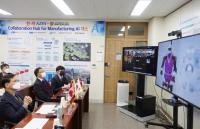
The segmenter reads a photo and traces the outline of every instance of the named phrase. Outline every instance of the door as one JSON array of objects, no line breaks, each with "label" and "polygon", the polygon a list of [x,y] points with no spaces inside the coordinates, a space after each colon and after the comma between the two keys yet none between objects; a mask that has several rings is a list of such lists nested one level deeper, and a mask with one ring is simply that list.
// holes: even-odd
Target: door
[{"label": "door", "polygon": [[106,49],[105,68],[105,75],[104,100],[105,103],[114,103],[116,102],[117,90],[117,84],[118,80],[128,80],[130,85],[129,87],[129,91],[134,92],[135,88],[135,75],[132,73],[122,72],[122,51],[123,47],[127,47],[134,46],[135,42],[128,42],[123,39],[107,39],[106,42]]},{"label": "door", "polygon": [[117,81],[119,77],[118,72],[120,70],[121,70],[118,65],[118,60],[116,60],[116,53],[119,52],[118,50],[122,43],[123,45],[124,41],[124,40],[107,39],[106,42],[106,51],[105,68],[105,80],[104,95],[104,99],[106,103],[112,103],[116,102],[117,85]]},{"label": "door", "polygon": [[123,72],[122,69],[122,51],[123,47],[133,47],[140,44],[141,43],[137,41],[146,41],[147,39],[147,24],[145,23],[107,23],[106,41],[105,58],[105,70],[104,91],[104,102],[107,103],[115,103],[117,98],[117,84],[118,80],[128,80],[129,82],[129,92],[133,93],[132,97],[136,96],[136,77],[137,75],[133,73]]}]

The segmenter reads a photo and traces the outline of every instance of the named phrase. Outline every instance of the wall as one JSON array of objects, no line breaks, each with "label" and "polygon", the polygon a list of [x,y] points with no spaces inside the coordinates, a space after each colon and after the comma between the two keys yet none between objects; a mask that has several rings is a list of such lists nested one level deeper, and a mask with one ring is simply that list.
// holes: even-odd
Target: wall
[{"label": "wall", "polygon": [[[105,37],[100,37],[99,39],[95,38],[92,40],[99,40],[99,44],[97,44],[93,46],[92,56],[92,60],[91,65],[95,64],[94,65],[96,66],[92,66],[91,72],[91,76],[90,93],[90,102],[93,103],[103,103],[104,101],[104,61],[105,45]],[[99,62],[100,61],[97,61],[98,56],[97,52],[98,52],[101,51],[103,55],[102,58],[103,61]]]},{"label": "wall", "polygon": [[[199,11],[200,1],[198,0],[193,0],[193,1],[184,6],[173,13],[166,17],[158,18],[152,18],[149,23],[149,27],[148,32],[149,35],[148,40],[149,45],[158,45],[158,42],[171,39],[176,37],[168,37],[168,33],[174,30],[180,29],[185,25],[181,25],[184,23],[188,25],[191,25],[196,27],[191,27],[191,26],[183,30],[184,34],[183,36],[185,36],[191,34],[199,33],[199,30],[196,29],[200,27],[199,25],[200,9]],[[157,96],[157,100],[159,105],[161,105],[161,89],[156,86],[155,85],[155,77],[147,77],[146,90],[147,88],[147,94],[151,94]],[[182,107],[180,108],[179,109],[179,124],[186,128],[187,128],[186,121],[187,113],[187,109]],[[194,111],[194,129],[199,129],[200,125],[199,121],[200,119],[200,110],[196,109]],[[172,116],[172,107],[166,106],[166,105],[162,103],[163,108],[166,112]],[[164,91],[163,92],[163,98],[170,98],[173,96],[172,95]],[[184,32],[188,31],[187,32],[187,33]]]},{"label": "wall", "polygon": [[[67,67],[69,66],[76,67],[85,67],[90,73],[90,102],[103,103],[104,87],[104,62],[105,40],[105,28],[102,26],[105,22],[97,21],[90,21],[82,20],[84,21],[76,20],[72,21],[72,20],[66,21],[68,20],[29,20],[31,19],[25,20],[9,20],[5,22],[0,19],[0,23],[4,22],[4,30],[6,27],[7,34],[0,33],[0,62],[4,61],[10,64],[20,64],[22,65],[27,64],[31,66],[29,72],[31,77],[30,78],[32,84],[34,80],[33,69],[41,65],[37,65],[42,63],[41,67],[45,68],[45,70],[55,72],[55,67],[58,65],[63,65]],[[91,61],[63,61],[63,42],[74,43],[91,43]],[[52,44],[56,44],[57,39],[58,43],[57,47],[59,48],[55,50],[55,45],[50,47],[52,52],[52,59],[49,61],[46,60],[38,61],[37,57],[40,53],[38,55],[38,50],[37,46],[41,47],[49,44],[44,44],[44,42],[52,42]],[[13,44],[17,44],[16,47],[19,47],[19,53],[23,51],[29,51],[31,54],[27,60],[24,60],[20,58],[24,56],[23,54],[19,54],[20,61],[16,59],[12,58],[12,56],[8,56],[10,52],[7,50],[14,50]],[[30,27],[35,28],[39,27],[41,29],[21,30],[15,29],[11,31],[8,28],[8,26],[13,27],[13,26],[18,27]],[[75,30],[49,30],[48,27],[56,27],[75,28]],[[57,61],[53,60],[54,55],[57,51],[59,58]],[[20,46],[14,38],[20,38]],[[45,51],[41,54],[44,54],[48,48],[46,47],[39,52]],[[101,56],[101,59],[97,60],[97,56]],[[9,45],[12,45],[13,48],[8,48]],[[11,44],[10,39],[14,39]],[[38,42],[39,37],[42,40]],[[40,23],[44,23],[41,25],[36,23]],[[42,29],[42,27],[46,27],[46,29]],[[25,46],[20,48],[21,45]],[[43,56],[46,57],[47,54]]]}]

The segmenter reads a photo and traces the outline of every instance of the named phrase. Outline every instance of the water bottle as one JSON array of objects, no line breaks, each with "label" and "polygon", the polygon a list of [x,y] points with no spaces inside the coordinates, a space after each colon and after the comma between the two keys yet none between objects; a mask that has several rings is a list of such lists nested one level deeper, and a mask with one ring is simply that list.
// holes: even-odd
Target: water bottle
[{"label": "water bottle", "polygon": [[57,109],[57,117],[59,120],[59,125],[62,125],[62,121],[63,111],[62,106],[59,105]]},{"label": "water bottle", "polygon": [[67,114],[69,115],[72,115],[73,109],[73,105],[74,104],[68,106]]}]

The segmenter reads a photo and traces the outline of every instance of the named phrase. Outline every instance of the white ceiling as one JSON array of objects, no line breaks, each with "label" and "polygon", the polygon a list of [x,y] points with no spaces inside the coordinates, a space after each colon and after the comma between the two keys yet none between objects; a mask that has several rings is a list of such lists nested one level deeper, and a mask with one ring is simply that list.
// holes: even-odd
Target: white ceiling
[{"label": "white ceiling", "polygon": [[91,19],[98,20],[98,19],[110,21],[111,20],[147,20],[153,17],[158,16],[165,16],[172,12],[178,8],[182,5],[191,0],[152,0],[152,2],[143,13],[141,16],[137,17],[131,17],[130,14],[133,8],[137,1],[138,0],[65,0],[75,14],[74,16],[66,16],[59,11],[50,1],[51,0],[0,0],[0,8],[10,12],[14,14],[13,16],[4,16],[0,14],[0,18],[26,18],[24,19],[31,18],[54,19]]}]

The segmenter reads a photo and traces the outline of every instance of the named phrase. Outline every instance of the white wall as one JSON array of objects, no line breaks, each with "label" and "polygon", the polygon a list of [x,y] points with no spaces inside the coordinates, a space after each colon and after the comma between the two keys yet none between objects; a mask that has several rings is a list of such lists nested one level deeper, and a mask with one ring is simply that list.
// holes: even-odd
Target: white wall
[{"label": "white wall", "polygon": [[[82,37],[86,39],[80,39],[83,40],[89,40],[90,43],[91,41],[91,58],[90,67],[89,65],[91,79],[90,82],[90,94],[89,96],[90,102],[99,103],[103,103],[104,95],[104,63],[105,41],[105,37],[103,34],[102,36],[96,35],[97,36],[93,35],[94,36],[87,35],[90,37],[88,37],[84,35],[84,37]],[[8,50],[6,45],[8,41],[7,40],[8,36],[6,35],[0,35],[0,62],[8,60],[6,58],[6,54]],[[70,23],[74,24],[78,26],[79,24],[79,23],[84,26],[90,26],[90,23],[92,26],[93,21],[87,21],[73,20],[75,21],[70,21]],[[97,55],[100,51],[102,54],[102,60],[100,61],[97,60]],[[16,19],[17,20],[12,20],[15,22],[20,21]],[[35,40],[33,40],[32,43],[35,44]],[[36,64],[36,62],[31,62],[32,64]],[[44,36],[39,34],[36,36]],[[76,38],[75,36],[73,37],[69,37],[72,38]],[[77,40],[79,38],[82,36],[78,37],[77,36]],[[64,38],[60,37],[61,40]],[[51,35],[48,37],[51,38]],[[33,72],[30,73],[33,75]],[[61,49],[60,51],[62,51]],[[58,36],[59,38],[59,35]],[[96,66],[93,66],[94,65]]]},{"label": "white wall", "polygon": [[[91,41],[94,43],[98,41],[99,43],[95,45],[93,45],[92,56],[92,60],[91,65],[95,65],[96,66],[92,66],[91,73],[91,77],[90,92],[90,102],[93,103],[103,103],[104,101],[104,57],[103,55],[103,61],[101,62],[97,61],[97,52],[101,51],[103,54],[104,55],[105,51],[105,36],[103,37],[97,37],[93,39],[95,41]],[[101,41],[104,41],[104,42],[101,43]]]},{"label": "white wall", "polygon": [[[180,29],[180,22],[186,19],[183,18],[189,18],[193,16],[200,16],[200,9],[199,11],[200,4],[200,0],[193,0],[193,1],[189,3],[183,7],[179,9],[175,12],[166,17],[158,18],[154,18],[150,20],[149,24],[148,35],[149,33],[148,42],[149,44],[147,45],[158,45],[158,42],[171,39],[176,37],[168,37],[168,33],[174,30]],[[161,104],[161,101],[158,99],[161,98],[161,89],[156,86],[155,85],[155,77],[147,77],[147,85],[146,83],[147,90],[147,94],[151,94],[157,96],[157,100],[159,105]],[[186,115],[187,109],[182,107],[180,108],[179,109],[179,124],[187,128],[186,121],[187,113]],[[200,110],[195,109],[194,114],[194,129],[199,129],[200,127]],[[164,104],[163,108],[172,116],[172,107],[166,106]],[[164,91],[163,92],[163,98],[170,98],[173,96],[172,95]]]}]

